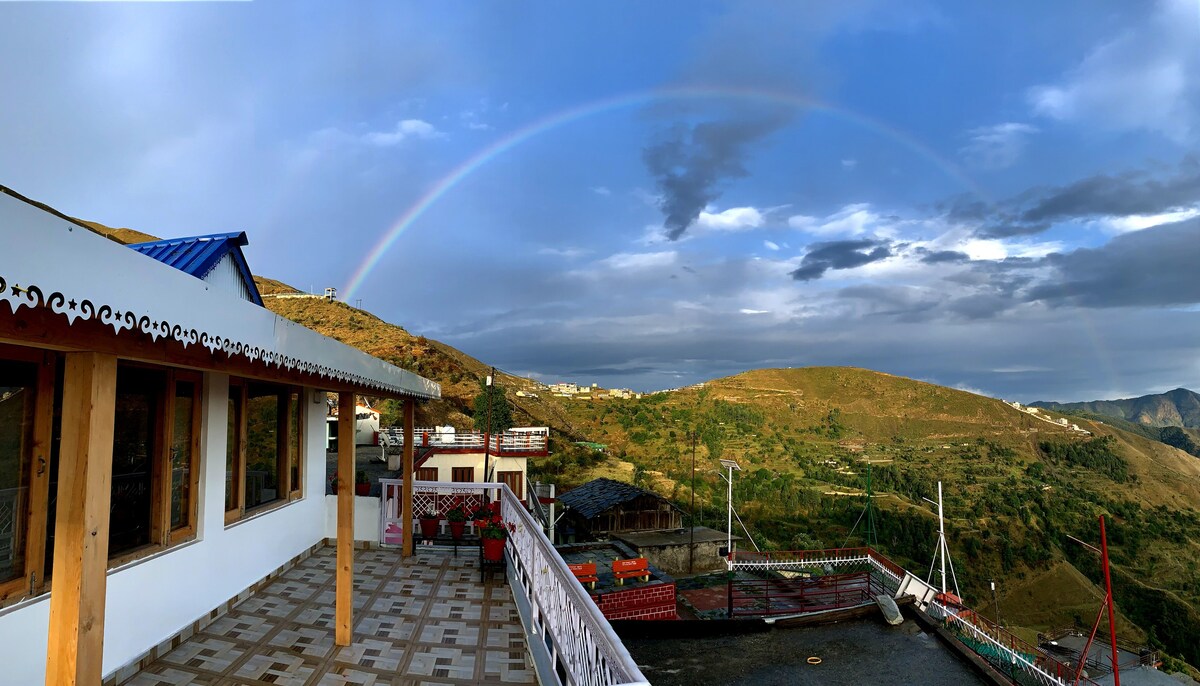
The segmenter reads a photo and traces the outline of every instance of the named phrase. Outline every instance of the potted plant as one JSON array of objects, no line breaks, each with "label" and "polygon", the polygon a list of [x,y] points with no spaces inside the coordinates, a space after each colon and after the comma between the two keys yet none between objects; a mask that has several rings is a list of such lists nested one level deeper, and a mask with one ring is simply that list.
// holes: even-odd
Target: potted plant
[{"label": "potted plant", "polygon": [[370,489],[371,485],[365,470],[359,470],[356,475],[355,491],[358,496],[368,496],[370,493]]},{"label": "potted plant", "polygon": [[449,524],[451,534],[454,540],[461,540],[467,518],[466,513],[460,505],[457,505],[446,513],[446,518]]},{"label": "potted plant", "polygon": [[431,540],[435,538],[437,533],[440,517],[436,511],[432,510],[428,510],[420,515],[420,526],[423,538],[427,540]]},{"label": "potted plant", "polygon": [[479,534],[486,525],[492,514],[492,512],[487,505],[481,505],[473,511],[471,518],[474,523],[475,532]]},{"label": "potted plant", "polygon": [[502,559],[506,540],[511,530],[515,530],[515,526],[504,522],[498,513],[489,519],[480,532],[484,560],[488,562],[498,562]]}]

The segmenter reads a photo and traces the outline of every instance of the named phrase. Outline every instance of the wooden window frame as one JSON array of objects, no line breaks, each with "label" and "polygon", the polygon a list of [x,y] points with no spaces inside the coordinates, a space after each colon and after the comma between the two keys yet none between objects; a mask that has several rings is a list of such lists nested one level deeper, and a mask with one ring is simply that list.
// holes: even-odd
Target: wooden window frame
[{"label": "wooden window frame", "polygon": [[[230,380],[231,394],[236,388],[239,395],[237,406],[238,443],[230,482],[237,490],[235,508],[224,511],[224,519],[226,526],[303,498],[304,454],[304,388],[275,382],[239,378]],[[276,462],[278,486],[275,499],[247,509],[245,479],[247,464],[249,386],[253,383],[275,389],[276,402],[281,411],[277,412],[276,445]],[[297,448],[298,484],[291,484],[290,458],[292,459],[290,443],[292,408],[291,397],[296,394],[296,407],[298,411]]]},{"label": "wooden window frame", "polygon": [[[296,453],[291,455],[290,440],[288,442],[288,460],[294,460],[296,468],[296,479],[292,481],[289,463],[286,476],[289,481],[288,494],[288,502],[303,499],[305,444],[305,430],[306,426],[305,415],[306,406],[304,389],[292,387],[287,394],[289,404],[287,408],[289,438],[293,428],[296,434]],[[295,406],[290,405],[293,393],[295,396]],[[297,423],[296,427],[291,427],[293,416]]]},{"label": "wooden window frame", "polygon": [[519,500],[526,501],[524,494],[526,489],[525,477],[525,473],[518,469],[516,470],[497,470],[495,473],[497,482],[505,482],[503,475],[508,474],[513,474],[517,475],[516,480],[519,485],[519,492],[513,492]]},{"label": "wooden window frame", "polygon": [[[169,547],[196,537],[198,516],[199,472],[201,448],[203,397],[203,377],[200,373],[181,370],[171,370],[168,386],[168,400],[164,414],[165,433],[163,471],[164,477],[162,486],[163,496],[162,524],[166,539],[165,544]],[[171,488],[174,476],[170,474],[171,465],[170,451],[174,441],[174,418],[177,387],[180,382],[192,383],[191,450],[189,464],[188,505],[184,524],[177,529],[171,530]]]},{"label": "wooden window frame", "polygon": [[[118,375],[122,367],[146,369],[163,372],[166,380],[157,392],[157,411],[154,419],[157,449],[151,460],[151,505],[150,540],[147,544],[108,558],[108,568],[112,569],[160,552],[178,544],[194,539],[197,532],[200,437],[203,432],[202,415],[202,373],[127,360],[118,359]],[[172,437],[176,384],[177,380],[193,383],[192,439],[189,475],[189,504],[186,524],[173,532],[170,525],[170,452]]]},{"label": "wooden window frame", "polygon": [[[420,467],[415,470],[414,480],[419,481],[439,481],[439,467]],[[434,478],[432,479],[426,479],[422,478],[423,471],[427,476],[429,472],[433,472]]]},{"label": "wooden window frame", "polygon": [[[451,481],[455,483],[475,483],[475,475],[476,467],[472,466],[467,467],[452,467],[451,476]],[[467,481],[462,481],[457,478],[458,474],[465,470],[471,470],[471,479]]]},{"label": "wooden window frame", "polygon": [[44,578],[49,492],[50,467],[56,373],[58,361],[56,353],[40,349],[0,344],[0,357],[9,360],[38,364],[35,392],[34,416],[28,461],[21,467],[28,470],[28,496],[25,507],[25,562],[21,576],[0,584],[0,605],[39,594],[48,587]]},{"label": "wooden window frame", "polygon": [[[245,467],[247,435],[246,410],[247,394],[247,386],[244,381],[231,379],[229,385],[229,400],[234,399],[236,394],[237,401],[233,409],[236,415],[233,419],[237,434],[236,445],[230,447],[228,439],[228,428],[226,432],[226,462],[229,463],[229,454],[233,452],[232,473],[226,480],[226,486],[235,490],[231,508],[227,508],[224,513],[224,521],[227,526],[241,519],[245,511],[245,497],[243,481],[243,475]],[[227,417],[227,428],[229,420]]]}]

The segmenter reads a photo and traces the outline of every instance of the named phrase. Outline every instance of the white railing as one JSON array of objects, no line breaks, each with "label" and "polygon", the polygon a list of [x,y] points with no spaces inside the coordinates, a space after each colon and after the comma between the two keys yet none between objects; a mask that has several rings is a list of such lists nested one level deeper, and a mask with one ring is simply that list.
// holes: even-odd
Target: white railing
[{"label": "white railing", "polygon": [[[439,432],[436,427],[416,427],[414,431],[414,444],[419,447],[435,447],[449,450],[464,449],[474,449],[483,450],[485,442],[485,433],[477,431],[451,432]],[[509,431],[491,436],[490,450],[497,453],[512,452],[543,452],[547,450],[549,434],[548,429],[539,427],[527,429],[523,428]],[[403,429],[399,427],[390,427],[380,430],[381,441],[385,446],[399,447],[404,445]]]},{"label": "white railing", "polygon": [[[414,481],[413,506],[413,516],[418,517],[427,511],[443,515],[455,506],[461,506],[469,516],[477,509],[495,497],[497,488],[496,484],[451,482]],[[401,545],[404,523],[401,515],[402,499],[402,479],[380,479],[381,497],[380,542],[386,545]]]},{"label": "white railing", "polygon": [[500,489],[502,518],[512,527],[507,546],[513,573],[509,581],[515,593],[522,593],[531,606],[529,641],[544,640],[553,666],[566,686],[650,685],[630,655],[594,602],[576,579],[540,527],[506,484]]},{"label": "white railing", "polygon": [[[511,566],[508,583],[530,608],[527,642],[531,652],[545,650],[552,672],[541,676],[563,686],[650,686],[648,682],[597,606],[576,579],[532,515],[505,483],[462,483],[413,481],[414,516],[427,509],[442,513],[458,504],[470,509],[499,497],[502,516],[510,531],[506,546]],[[381,544],[400,544],[404,524],[401,516],[402,480],[381,478]]]}]

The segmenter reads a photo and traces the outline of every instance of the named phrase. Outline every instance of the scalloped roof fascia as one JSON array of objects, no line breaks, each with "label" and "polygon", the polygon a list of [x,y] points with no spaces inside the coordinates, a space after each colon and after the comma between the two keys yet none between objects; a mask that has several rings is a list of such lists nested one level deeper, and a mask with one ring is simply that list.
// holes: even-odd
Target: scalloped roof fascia
[{"label": "scalloped roof fascia", "polygon": [[390,364],[316,332],[233,295],[212,289],[204,282],[98,234],[50,210],[0,189],[0,239],[0,299],[8,302],[15,313],[21,307],[45,308],[66,317],[70,325],[81,319],[97,321],[112,327],[114,332],[136,330],[150,335],[153,339],[168,338],[187,346],[196,345],[283,369],[317,375],[364,390],[424,399],[441,398],[438,383]]}]

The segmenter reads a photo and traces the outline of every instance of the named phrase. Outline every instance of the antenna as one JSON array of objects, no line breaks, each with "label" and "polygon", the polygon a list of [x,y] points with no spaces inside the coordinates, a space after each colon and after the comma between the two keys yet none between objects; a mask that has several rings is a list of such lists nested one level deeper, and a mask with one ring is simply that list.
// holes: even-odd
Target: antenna
[{"label": "antenna", "polygon": [[[955,595],[961,598],[961,594],[958,587],[956,575],[953,568],[953,564],[949,557],[948,545],[945,538],[942,482],[938,481],[938,519],[939,523],[937,548],[931,566],[927,582],[931,580],[934,566],[940,558],[941,592],[944,596],[947,591],[946,567],[949,563],[955,589]],[[931,500],[924,498],[923,499],[933,504]]]}]

